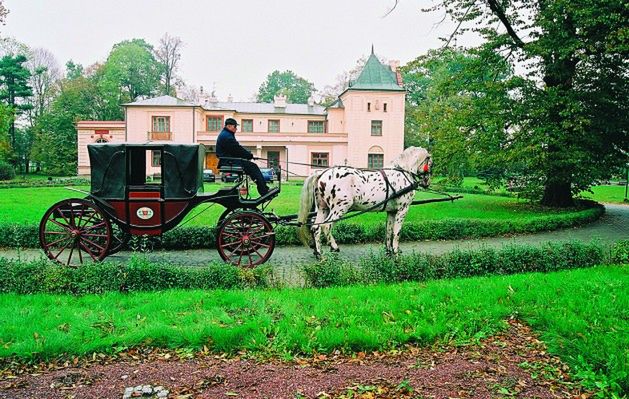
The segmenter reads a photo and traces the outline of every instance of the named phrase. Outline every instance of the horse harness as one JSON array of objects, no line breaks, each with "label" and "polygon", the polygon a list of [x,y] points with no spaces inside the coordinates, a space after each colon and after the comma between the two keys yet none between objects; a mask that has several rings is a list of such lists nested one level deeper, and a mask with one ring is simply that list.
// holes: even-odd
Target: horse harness
[{"label": "horse harness", "polygon": [[[411,172],[404,170],[400,168],[395,168],[391,169],[380,169],[379,171],[383,178],[385,182],[386,193],[385,198],[382,204],[382,211],[385,211],[387,205],[390,200],[396,199],[409,192],[417,189],[419,185],[419,176]],[[408,186],[398,191],[393,186],[390,182],[387,175],[386,176],[385,170],[392,170],[400,172],[402,174],[409,184]],[[411,173],[413,180],[408,177],[407,173]],[[390,197],[389,195],[390,189],[394,194]]]}]

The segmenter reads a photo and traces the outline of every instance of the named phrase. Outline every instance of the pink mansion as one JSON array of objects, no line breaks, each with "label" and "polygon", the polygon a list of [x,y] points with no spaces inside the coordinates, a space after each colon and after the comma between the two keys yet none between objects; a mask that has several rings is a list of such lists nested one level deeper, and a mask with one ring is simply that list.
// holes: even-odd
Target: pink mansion
[{"label": "pink mansion", "polygon": [[[219,102],[211,97],[199,105],[169,96],[163,96],[124,104],[126,117],[124,121],[81,121],[77,122],[78,138],[78,174],[85,175],[90,173],[87,144],[97,142],[158,143],[200,143],[206,146],[206,168],[216,170],[215,140],[226,118],[235,118],[240,124],[236,138],[257,157],[266,160],[257,162],[262,166],[281,165],[283,178],[309,175],[312,168],[309,164],[321,166],[348,165],[359,167],[379,168],[403,151],[405,106],[405,93],[396,61],[385,67],[372,52],[358,78],[327,108],[312,104],[288,104],[284,96],[276,96],[274,103]],[[147,174],[159,173],[159,160],[155,156],[147,161]]]}]

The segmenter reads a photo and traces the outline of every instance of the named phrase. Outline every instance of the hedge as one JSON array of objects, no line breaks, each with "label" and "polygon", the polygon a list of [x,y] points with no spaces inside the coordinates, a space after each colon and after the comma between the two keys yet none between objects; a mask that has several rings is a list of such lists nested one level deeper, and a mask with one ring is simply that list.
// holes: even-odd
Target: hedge
[{"label": "hedge", "polygon": [[25,262],[0,258],[0,293],[12,293],[25,294],[42,293],[79,295],[90,294],[98,294],[112,291],[125,292],[156,291],[170,289],[225,289],[267,287],[272,280],[270,266],[264,266],[253,269],[243,269],[225,263],[213,262],[203,267],[192,267],[178,266],[162,263],[152,263],[142,256],[135,256],[126,264],[107,262],[86,264],[78,268],[62,266],[47,260]]},{"label": "hedge", "polygon": [[18,188],[41,187],[54,187],[77,186],[90,186],[90,178],[78,177],[54,178],[50,177],[49,179],[22,179],[18,178],[13,180],[0,181],[0,188]]},{"label": "hedge", "polygon": [[[421,281],[448,278],[535,272],[544,272],[593,266],[604,262],[604,251],[600,244],[571,242],[559,244],[548,243],[540,247],[525,245],[511,245],[498,249],[484,248],[466,251],[457,250],[441,255],[415,253],[394,258],[383,253],[366,255],[357,263],[330,256],[323,261],[300,265],[307,286],[318,287],[409,281]],[[74,269],[46,260],[26,262],[0,258],[0,293],[32,294],[36,293],[69,294],[73,295],[96,294],[113,291],[122,292],[155,291],[170,289],[231,289],[277,287],[282,285],[274,274],[270,266],[262,266],[252,269],[244,269],[218,262],[212,262],[202,267],[179,266],[165,263],[152,263],[142,256],[135,256],[126,264],[110,262],[92,263]],[[626,242],[613,248],[622,248],[628,255]]]},{"label": "hedge", "polygon": [[[401,241],[445,240],[488,237],[501,235],[555,230],[589,223],[598,219],[604,212],[604,206],[597,204],[586,209],[568,214],[543,216],[530,219],[518,220],[447,219],[431,221],[407,221],[403,226],[401,233]],[[182,226],[165,233],[161,239],[151,240],[151,248],[176,249],[215,248],[215,227],[201,226],[190,227]],[[361,224],[348,222],[340,222],[334,226],[333,233],[338,243],[350,243],[382,242],[385,235],[385,225],[367,226]],[[0,247],[27,247],[34,248],[39,246],[37,226],[0,223]],[[301,245],[297,235],[297,228],[288,226],[278,226],[275,228],[277,245]],[[140,240],[135,240],[133,246],[141,246]]]},{"label": "hedge", "polygon": [[437,279],[492,275],[501,275],[531,272],[547,272],[568,269],[588,267],[603,263],[604,259],[604,248],[598,243],[567,242],[569,243],[548,243],[540,247],[525,245],[509,245],[500,249],[486,248],[470,250],[457,250],[441,255],[434,255],[423,253],[415,253],[394,258],[383,253],[373,255],[364,258],[358,263],[342,260],[335,256],[331,256],[317,263],[305,264],[302,268],[307,287],[318,287],[339,286],[355,284],[387,283],[409,281],[423,281]]},{"label": "hedge", "polygon": [[[300,265],[307,287],[321,287],[411,281],[490,275],[500,275],[529,272],[545,272],[593,266],[605,262],[603,247],[596,243],[569,242],[559,244],[549,243],[539,247],[524,245],[511,245],[498,249],[484,248],[465,251],[457,250],[441,255],[415,253],[394,258],[381,253],[368,255],[357,263],[330,256],[322,261]],[[142,256],[135,256],[126,264],[107,262],[86,264],[78,268],[65,267],[47,260],[26,262],[0,258],[0,293],[14,293],[23,294],[44,293],[82,295],[87,294],[98,294],[112,291],[123,292],[156,291],[170,289],[232,289],[278,287],[282,285],[274,274],[270,266],[263,266],[252,269],[244,269],[218,262],[212,262],[203,267],[189,267],[160,263],[152,263]],[[625,255],[629,255],[626,241],[616,244],[611,252],[623,250]]]}]

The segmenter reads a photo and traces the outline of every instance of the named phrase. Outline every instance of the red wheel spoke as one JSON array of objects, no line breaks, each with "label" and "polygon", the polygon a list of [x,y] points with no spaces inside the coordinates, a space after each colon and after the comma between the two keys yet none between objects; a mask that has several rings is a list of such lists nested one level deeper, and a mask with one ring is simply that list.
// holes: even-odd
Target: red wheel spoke
[{"label": "red wheel spoke", "polygon": [[97,213],[92,212],[87,219],[84,219],[84,223],[81,225],[77,226],[77,227],[82,228],[85,226],[87,226],[89,222],[91,222],[96,214]]},{"label": "red wheel spoke", "polygon": [[60,256],[62,252],[68,248],[68,244],[72,243],[71,242],[70,240],[70,242],[64,245],[56,256],[53,257],[53,260],[57,260],[59,256],[59,254]]},{"label": "red wheel spoke", "polygon": [[268,248],[271,246],[258,241],[251,241],[251,242],[256,244],[257,245],[263,247]]},{"label": "red wheel spoke", "polygon": [[92,234],[84,233],[81,236],[99,237],[107,237],[107,234]]},{"label": "red wheel spoke", "polygon": [[[105,248],[90,240],[86,238],[82,237],[81,240],[81,242],[85,241],[85,242],[89,243],[98,249],[101,249],[99,250],[104,251]],[[85,245],[84,246],[85,248]]]},{"label": "red wheel spoke", "polygon": [[48,243],[49,247],[53,247],[56,244],[62,241],[68,240],[73,238],[70,236],[65,236],[55,241]]},{"label": "red wheel spoke", "polygon": [[70,234],[66,231],[44,231],[44,234],[61,235],[61,234],[66,235]]},{"label": "red wheel spoke", "polygon": [[87,231],[94,230],[94,229],[106,226],[106,222],[105,221],[101,221],[99,224],[90,226],[83,229],[83,231]]},{"label": "red wheel spoke", "polygon": [[[70,230],[72,227],[68,224],[63,224],[54,219],[50,219],[49,221],[57,225],[66,230]],[[65,218],[64,219],[65,221]]]},{"label": "red wheel spoke", "polygon": [[[72,259],[72,256],[74,252],[75,246],[73,245],[70,250],[70,255],[69,253],[68,259],[66,265],[68,265],[69,266]],[[80,248],[79,251],[80,253]]]},{"label": "red wheel spoke", "polygon": [[96,256],[84,245],[82,241],[79,244],[90,256],[94,261],[96,261],[98,260]]}]

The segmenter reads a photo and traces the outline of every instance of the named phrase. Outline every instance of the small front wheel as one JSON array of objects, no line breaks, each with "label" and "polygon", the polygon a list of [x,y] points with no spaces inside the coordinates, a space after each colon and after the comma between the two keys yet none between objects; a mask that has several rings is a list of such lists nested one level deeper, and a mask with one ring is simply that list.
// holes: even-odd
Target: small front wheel
[{"label": "small front wheel", "polygon": [[219,254],[223,260],[236,266],[249,267],[254,267],[264,263],[269,259],[273,252],[275,245],[275,234],[272,226],[269,222],[262,214],[251,211],[244,211],[231,213],[220,225],[217,232],[216,243]]},{"label": "small front wheel", "polygon": [[70,199],[60,201],[49,208],[40,222],[39,233],[40,244],[48,258],[68,266],[79,266],[87,261],[99,261],[106,257],[111,243],[112,231],[110,221],[95,203],[82,199]]}]

